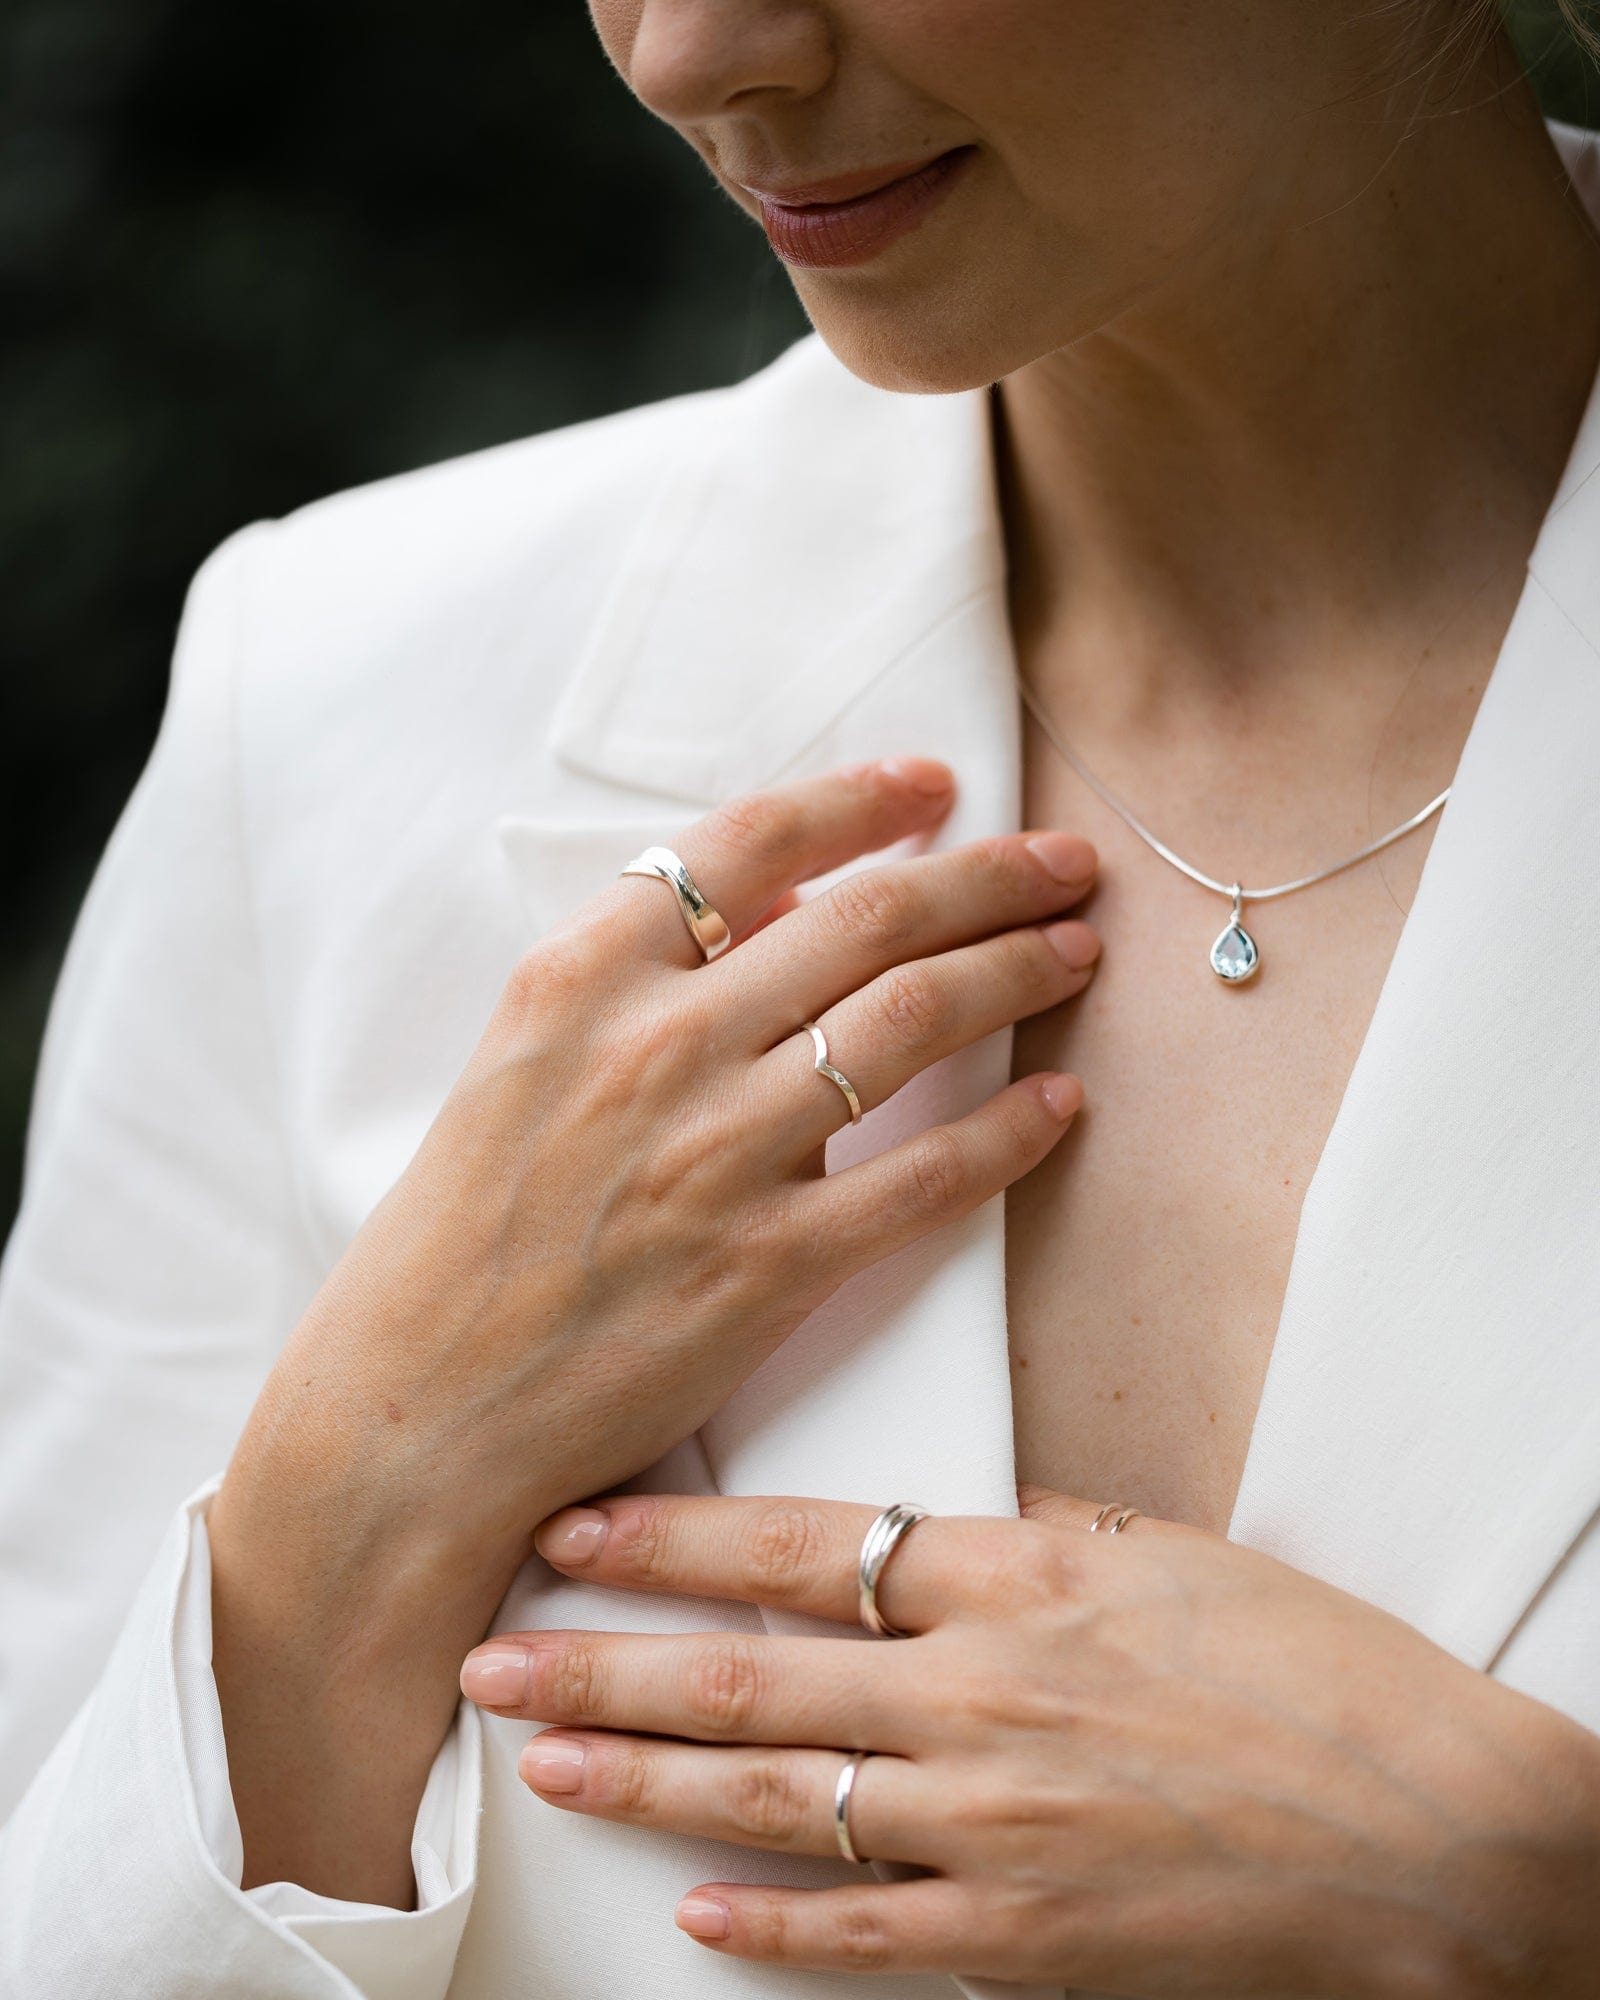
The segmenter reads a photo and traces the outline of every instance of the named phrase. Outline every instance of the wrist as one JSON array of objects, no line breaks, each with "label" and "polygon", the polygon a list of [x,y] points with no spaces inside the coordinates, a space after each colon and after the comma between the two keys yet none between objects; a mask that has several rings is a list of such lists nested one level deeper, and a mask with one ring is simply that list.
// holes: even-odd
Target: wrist
[{"label": "wrist", "polygon": [[1491,1680],[1479,1684],[1495,1717],[1490,1756],[1477,1760],[1466,1823],[1455,1843],[1455,1864],[1447,1866],[1454,1920],[1435,1992],[1452,2000],[1587,2000],[1594,1992],[1600,1939],[1600,1739],[1568,1717]]}]

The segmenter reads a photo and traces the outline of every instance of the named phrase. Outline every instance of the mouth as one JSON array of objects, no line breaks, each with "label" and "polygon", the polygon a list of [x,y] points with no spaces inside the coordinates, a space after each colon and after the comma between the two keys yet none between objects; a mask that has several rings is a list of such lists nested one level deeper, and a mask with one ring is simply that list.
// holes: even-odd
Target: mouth
[{"label": "mouth", "polygon": [[976,148],[964,145],[920,162],[893,164],[815,182],[778,187],[739,184],[759,202],[762,223],[774,251],[789,265],[828,268],[865,263],[920,224],[949,191],[975,154]]}]

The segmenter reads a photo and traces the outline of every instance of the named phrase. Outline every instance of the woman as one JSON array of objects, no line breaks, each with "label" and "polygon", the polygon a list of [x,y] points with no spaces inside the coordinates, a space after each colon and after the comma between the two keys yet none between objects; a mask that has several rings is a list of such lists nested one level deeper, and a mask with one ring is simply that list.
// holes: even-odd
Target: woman
[{"label": "woman", "polygon": [[[1167,0],[596,0],[610,58],[771,236],[820,332],[757,379],[346,495],[233,539],[194,586],[160,745],[92,890],[53,1014],[5,1299],[4,1632],[11,1815],[0,1852],[0,1987],[7,1995],[526,1996],[945,1993],[1584,1995],[1600,1938],[1600,1280],[1593,1257],[1600,603],[1600,157],[1588,135],[1546,127],[1478,0],[1356,8]],[[144,1586],[129,1585],[189,1488]]]}]

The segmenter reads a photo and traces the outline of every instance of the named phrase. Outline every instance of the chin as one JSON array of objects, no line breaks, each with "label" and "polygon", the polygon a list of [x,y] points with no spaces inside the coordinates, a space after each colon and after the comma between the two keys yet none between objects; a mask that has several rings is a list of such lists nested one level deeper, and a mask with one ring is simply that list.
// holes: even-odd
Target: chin
[{"label": "chin", "polygon": [[1035,356],[1011,342],[996,341],[993,328],[985,328],[965,315],[945,321],[923,308],[909,308],[903,312],[826,310],[806,301],[813,326],[841,364],[860,379],[876,387],[900,393],[930,395],[953,394],[988,385]]},{"label": "chin", "polygon": [[989,385],[1096,329],[1107,317],[1100,301],[1015,296],[1000,273],[988,284],[968,270],[957,287],[917,286],[891,298],[852,295],[849,287],[816,282],[814,273],[799,274],[796,287],[813,326],[841,364],[872,386],[900,393],[936,395],[957,393]]}]

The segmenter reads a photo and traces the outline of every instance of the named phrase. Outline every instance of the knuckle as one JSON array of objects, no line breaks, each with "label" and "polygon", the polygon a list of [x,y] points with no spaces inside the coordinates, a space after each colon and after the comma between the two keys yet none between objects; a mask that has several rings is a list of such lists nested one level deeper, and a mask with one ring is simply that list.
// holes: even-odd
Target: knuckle
[{"label": "knuckle", "polygon": [[993,1599],[1019,1609],[1033,1608],[1054,1603],[1071,1594],[1069,1576],[1075,1566],[1064,1545],[1066,1537],[1051,1534],[1034,1523],[1018,1523],[985,1567],[985,1579]]},{"label": "knuckle", "polygon": [[729,1636],[700,1646],[692,1656],[685,1684],[685,1708],[693,1726],[710,1738],[738,1739],[750,1729],[760,1705],[760,1669],[755,1651],[737,1636]]},{"label": "knuckle", "polygon": [[796,1504],[778,1504],[761,1508],[749,1529],[742,1557],[763,1602],[781,1604],[797,1594],[814,1577],[826,1555],[826,1537],[814,1513]]},{"label": "knuckle", "polygon": [[903,967],[883,976],[877,983],[876,997],[882,1026],[893,1042],[904,1049],[917,1050],[937,1040],[945,1015],[942,997],[933,980],[924,970]]},{"label": "knuckle", "polygon": [[582,1640],[562,1639],[537,1646],[532,1652],[530,1667],[530,1705],[546,1721],[579,1723],[601,1719],[603,1675],[598,1650]]},{"label": "knuckle", "polygon": [[606,1552],[616,1564],[634,1578],[649,1582],[661,1581],[670,1572],[670,1537],[665,1509],[646,1502],[612,1502],[609,1507],[610,1527]]},{"label": "knuckle", "polygon": [[581,994],[592,992],[595,970],[592,946],[582,930],[574,927],[543,938],[516,961],[502,990],[502,1006],[518,1022],[537,1021]]},{"label": "knuckle", "polygon": [[759,859],[769,859],[784,853],[792,843],[795,830],[795,818],[792,808],[771,795],[759,792],[741,795],[722,804],[705,822],[713,836]]},{"label": "knuckle", "polygon": [[782,1759],[762,1758],[745,1765],[731,1785],[727,1802],[731,1826],[742,1837],[774,1846],[789,1846],[801,1837],[808,1823],[810,1802],[792,1766]]},{"label": "knuckle", "polygon": [[789,1960],[793,1947],[793,1933],[788,1907],[782,1897],[767,1895],[747,1898],[742,1911],[742,1925],[755,1957],[780,1963]]},{"label": "knuckle", "polygon": [[840,1910],[836,1920],[836,1945],[841,1962],[849,1970],[866,1973],[885,1970],[890,1962],[891,1942],[887,1927],[869,1899]]},{"label": "knuckle", "polygon": [[1057,1127],[1043,1115],[1039,1104],[1033,1094],[1012,1092],[1004,1103],[998,1123],[998,1136],[1003,1152],[1002,1172],[1023,1173],[1038,1161]]},{"label": "knuckle", "polygon": [[1034,870],[1024,861],[1017,838],[1000,835],[984,838],[974,843],[972,851],[975,864],[984,877],[989,892],[1012,905],[1036,902]]},{"label": "knuckle", "polygon": [[855,946],[880,955],[894,955],[911,939],[919,916],[914,896],[902,878],[883,870],[869,870],[844,878],[828,892],[825,903],[835,928]]},{"label": "knuckle", "polygon": [[904,1203],[915,1214],[941,1213],[958,1206],[970,1190],[972,1174],[960,1144],[948,1130],[936,1128],[920,1136],[911,1146],[904,1165]]},{"label": "knuckle", "polygon": [[652,1759],[637,1748],[613,1742],[598,1750],[591,1744],[590,1751],[592,1774],[590,1788],[601,1802],[622,1816],[630,1818],[649,1816],[655,1806],[656,1789]]}]

